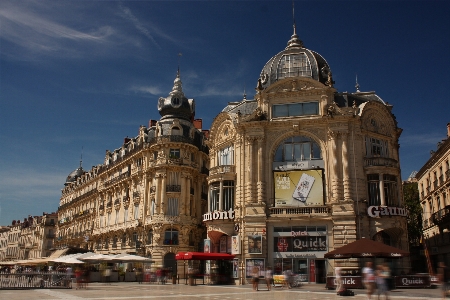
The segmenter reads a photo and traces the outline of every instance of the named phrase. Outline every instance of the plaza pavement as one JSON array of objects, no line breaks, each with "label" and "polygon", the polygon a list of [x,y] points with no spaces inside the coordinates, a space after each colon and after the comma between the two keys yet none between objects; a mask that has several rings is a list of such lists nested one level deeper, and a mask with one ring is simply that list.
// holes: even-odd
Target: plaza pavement
[{"label": "plaza pavement", "polygon": [[[147,299],[188,300],[194,299],[199,300],[207,299],[216,300],[267,300],[271,299],[280,300],[303,299],[311,300],[346,299],[366,299],[365,290],[355,289],[355,297],[344,297],[336,295],[335,291],[325,289],[323,284],[306,284],[299,288],[287,289],[275,288],[270,291],[264,290],[265,285],[260,284],[260,291],[253,291],[251,285],[237,286],[227,286],[205,285],[190,286],[181,283],[172,285],[172,284],[161,285],[144,283],[140,284],[133,282],[115,282],[110,285],[106,285],[102,283],[91,283],[87,289],[78,290],[74,289],[44,289],[22,290],[0,290],[0,299],[9,300],[23,300],[41,299],[45,300],[64,299],[72,300],[83,299],[104,300],[102,299],[121,300]],[[441,289],[401,289],[395,290],[390,293],[390,299],[418,299],[422,300],[429,299],[437,299],[441,298]],[[377,300],[377,296],[373,296],[372,299]]]}]

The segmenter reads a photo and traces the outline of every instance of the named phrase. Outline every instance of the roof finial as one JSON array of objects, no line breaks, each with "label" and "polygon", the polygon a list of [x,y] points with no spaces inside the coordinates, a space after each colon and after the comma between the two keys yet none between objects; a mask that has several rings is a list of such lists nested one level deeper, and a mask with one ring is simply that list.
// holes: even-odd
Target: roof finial
[{"label": "roof finial", "polygon": [[176,94],[183,95],[182,87],[182,83],[180,77],[180,58],[182,55],[182,53],[178,53],[178,66],[176,78],[174,81],[174,85],[171,92],[169,94],[173,96],[174,95]]},{"label": "roof finial", "polygon": [[359,87],[360,89],[360,86],[358,82],[357,75],[356,73],[356,82],[355,89],[356,87],[356,92],[360,92]]},{"label": "roof finial", "polygon": [[82,146],[81,154],[80,163],[80,168],[82,168],[82,162],[83,148],[85,146]]},{"label": "roof finial", "polygon": [[243,100],[247,100],[246,95],[246,89],[244,85],[244,89]]},{"label": "roof finial", "polygon": [[304,48],[303,43],[298,37],[296,30],[295,13],[294,0],[292,0],[292,4],[293,22],[293,34],[288,42],[288,47],[287,45],[286,49],[292,47],[299,47]]},{"label": "roof finial", "polygon": [[180,62],[182,54],[181,52],[179,53],[178,54],[178,65],[177,78],[181,77],[180,76]]}]

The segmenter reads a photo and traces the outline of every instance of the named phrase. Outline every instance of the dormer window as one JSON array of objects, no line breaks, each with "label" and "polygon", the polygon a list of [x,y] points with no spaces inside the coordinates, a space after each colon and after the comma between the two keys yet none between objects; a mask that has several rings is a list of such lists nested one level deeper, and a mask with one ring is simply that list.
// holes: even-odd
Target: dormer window
[{"label": "dormer window", "polygon": [[179,127],[172,127],[172,135],[181,135],[182,133]]}]

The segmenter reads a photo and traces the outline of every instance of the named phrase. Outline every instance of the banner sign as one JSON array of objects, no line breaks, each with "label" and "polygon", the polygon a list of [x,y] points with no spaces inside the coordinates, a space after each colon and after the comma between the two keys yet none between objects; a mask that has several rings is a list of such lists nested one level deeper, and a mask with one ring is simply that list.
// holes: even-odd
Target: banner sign
[{"label": "banner sign", "polygon": [[367,210],[368,216],[372,217],[389,216],[402,216],[407,217],[408,215],[408,210],[405,208],[396,207],[378,206],[371,206],[367,208]]},{"label": "banner sign", "polygon": [[299,252],[322,251],[327,251],[327,240],[325,236],[298,236],[294,237],[274,237],[274,252]]},{"label": "banner sign", "polygon": [[311,170],[276,171],[274,173],[275,207],[283,207],[320,205],[324,205],[324,193],[322,176],[324,171],[320,169],[315,169]]}]

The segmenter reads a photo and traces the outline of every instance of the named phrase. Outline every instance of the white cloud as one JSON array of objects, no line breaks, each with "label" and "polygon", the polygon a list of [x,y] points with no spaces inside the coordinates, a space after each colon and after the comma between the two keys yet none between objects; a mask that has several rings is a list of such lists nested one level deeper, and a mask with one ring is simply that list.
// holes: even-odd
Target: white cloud
[{"label": "white cloud", "polygon": [[131,89],[130,90],[136,93],[142,93],[156,95],[160,95],[163,93],[161,89],[159,87],[153,86],[133,86],[129,88]]},{"label": "white cloud", "polygon": [[436,147],[437,143],[445,138],[443,135],[435,133],[426,133],[422,134],[410,134],[402,135],[400,138],[400,144],[403,146],[407,146],[405,145],[412,146],[412,145],[419,146],[432,146],[432,150]]}]

